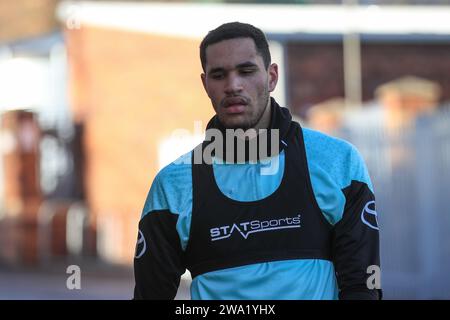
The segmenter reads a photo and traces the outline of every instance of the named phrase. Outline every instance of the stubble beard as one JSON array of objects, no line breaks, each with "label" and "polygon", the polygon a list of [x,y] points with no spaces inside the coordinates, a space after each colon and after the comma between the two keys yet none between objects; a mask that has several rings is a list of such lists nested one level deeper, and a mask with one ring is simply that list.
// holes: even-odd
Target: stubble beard
[{"label": "stubble beard", "polygon": [[269,100],[270,96],[269,91],[266,87],[263,93],[262,92],[261,98],[256,101],[257,104],[261,103],[263,105],[262,109],[257,107],[258,113],[253,116],[249,119],[243,123],[231,124],[226,122],[219,118],[220,122],[228,129],[241,129],[245,131],[251,128],[255,128],[256,126],[261,120],[266,110],[269,106]]}]

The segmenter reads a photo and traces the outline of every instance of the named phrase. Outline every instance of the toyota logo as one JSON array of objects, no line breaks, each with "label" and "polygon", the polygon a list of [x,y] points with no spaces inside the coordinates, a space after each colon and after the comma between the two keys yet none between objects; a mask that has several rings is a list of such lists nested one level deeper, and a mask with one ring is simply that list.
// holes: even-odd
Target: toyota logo
[{"label": "toyota logo", "polygon": [[[377,213],[375,209],[375,201],[369,201],[365,206],[362,211],[361,214],[361,219],[364,224],[371,228],[375,230],[379,230],[377,217]],[[369,206],[373,205],[372,208]]]},{"label": "toyota logo", "polygon": [[145,253],[146,249],[146,243],[145,238],[143,234],[140,230],[137,231],[139,232],[138,237],[137,243],[136,245],[135,258],[138,259]]}]

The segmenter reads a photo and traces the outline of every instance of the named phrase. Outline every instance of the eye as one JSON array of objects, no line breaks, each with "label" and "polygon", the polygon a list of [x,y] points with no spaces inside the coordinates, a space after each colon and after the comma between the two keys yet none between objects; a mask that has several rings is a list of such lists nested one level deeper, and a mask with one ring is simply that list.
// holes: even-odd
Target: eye
[{"label": "eye", "polygon": [[254,73],[256,70],[253,68],[243,68],[245,69],[240,69],[240,73],[246,75],[248,75]]},{"label": "eye", "polygon": [[216,73],[212,73],[210,76],[211,78],[215,80],[219,80],[224,78],[224,73],[222,72],[214,72]]}]

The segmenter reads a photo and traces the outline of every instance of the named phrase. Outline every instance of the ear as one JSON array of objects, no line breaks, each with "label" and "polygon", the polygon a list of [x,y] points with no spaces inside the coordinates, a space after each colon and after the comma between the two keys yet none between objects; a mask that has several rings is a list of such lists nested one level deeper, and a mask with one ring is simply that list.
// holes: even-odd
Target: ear
[{"label": "ear", "polygon": [[274,63],[270,65],[268,69],[268,84],[269,92],[272,92],[276,87],[278,79],[278,65],[275,63]]},{"label": "ear", "polygon": [[202,83],[205,91],[206,91],[207,94],[208,92],[206,86],[206,77],[205,73],[202,73],[201,76]]}]

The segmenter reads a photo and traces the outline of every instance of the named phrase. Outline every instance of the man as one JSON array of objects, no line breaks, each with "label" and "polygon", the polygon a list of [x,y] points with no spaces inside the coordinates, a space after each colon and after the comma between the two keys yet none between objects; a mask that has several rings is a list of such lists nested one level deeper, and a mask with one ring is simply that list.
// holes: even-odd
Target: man
[{"label": "man", "polygon": [[[139,225],[139,233],[135,261],[135,299],[174,299],[182,274],[188,269],[192,274],[191,298],[199,299],[379,299],[381,291],[368,287],[370,273],[379,266],[379,242],[373,191],[367,170],[361,157],[355,148],[347,142],[304,128],[292,120],[288,109],[280,107],[270,95],[277,85],[278,65],[272,64],[267,41],[262,31],[250,25],[236,22],[223,25],[208,33],[200,45],[200,54],[203,70],[201,80],[216,113],[206,128],[223,133],[225,147],[231,140],[226,134],[229,129],[258,130],[267,129],[280,140],[266,148],[268,155],[258,152],[255,160],[250,151],[249,144],[256,136],[237,134],[231,141],[245,140],[244,161],[238,161],[239,154],[232,154],[238,149],[216,148],[208,162],[205,158],[198,162],[194,154],[205,154],[213,139],[207,139],[193,150],[159,172],[150,189]],[[277,170],[262,175],[269,162],[277,160]]]}]

